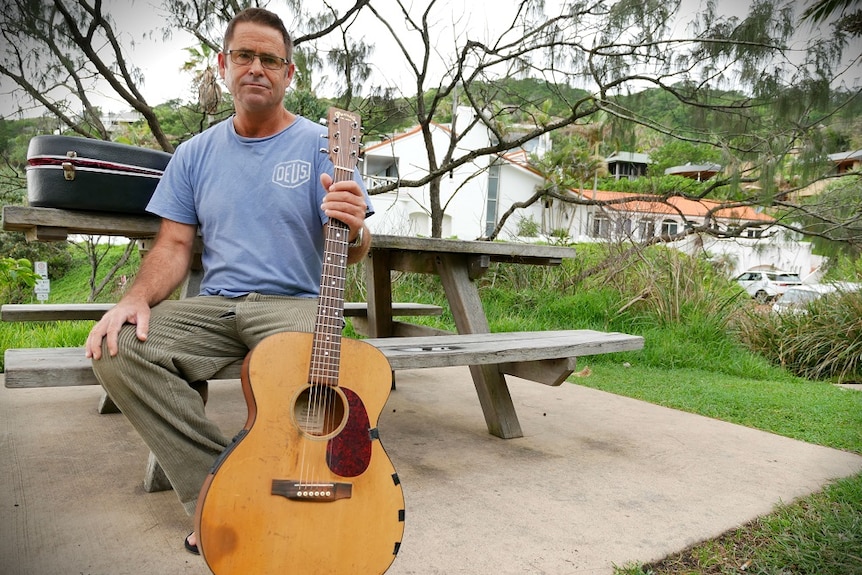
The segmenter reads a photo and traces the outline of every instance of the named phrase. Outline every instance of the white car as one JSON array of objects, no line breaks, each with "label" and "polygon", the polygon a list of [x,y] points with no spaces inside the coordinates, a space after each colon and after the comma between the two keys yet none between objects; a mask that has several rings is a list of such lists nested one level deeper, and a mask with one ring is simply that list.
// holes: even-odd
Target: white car
[{"label": "white car", "polygon": [[773,303],[772,310],[778,313],[806,313],[806,307],[809,303],[818,299],[828,294],[839,292],[858,291],[862,285],[853,283],[843,282],[835,282],[837,283],[817,284],[806,284],[790,287]]},{"label": "white car", "polygon": [[780,271],[756,270],[749,270],[736,277],[735,281],[744,288],[747,293],[759,303],[765,303],[783,294],[789,287],[794,286],[801,285],[802,281],[797,273]]}]

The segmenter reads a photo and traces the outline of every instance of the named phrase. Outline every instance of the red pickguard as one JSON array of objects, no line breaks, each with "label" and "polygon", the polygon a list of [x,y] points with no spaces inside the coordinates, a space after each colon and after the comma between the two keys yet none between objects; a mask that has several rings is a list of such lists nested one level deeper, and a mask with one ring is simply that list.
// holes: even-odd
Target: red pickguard
[{"label": "red pickguard", "polygon": [[355,392],[342,386],[340,388],[347,398],[349,409],[348,420],[342,431],[335,437],[329,440],[327,448],[327,464],[332,472],[342,477],[356,477],[364,473],[370,464],[372,449],[372,441],[370,435],[370,423],[366,409],[361,399]]}]

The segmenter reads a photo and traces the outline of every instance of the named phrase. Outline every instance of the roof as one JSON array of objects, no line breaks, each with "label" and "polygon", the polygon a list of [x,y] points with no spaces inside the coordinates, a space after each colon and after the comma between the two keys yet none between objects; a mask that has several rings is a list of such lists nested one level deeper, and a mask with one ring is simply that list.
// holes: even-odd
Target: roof
[{"label": "roof", "polygon": [[849,161],[862,161],[862,148],[861,150],[838,152],[839,153],[830,154],[827,156],[831,161],[839,163]]},{"label": "roof", "polygon": [[648,154],[628,152],[619,152],[619,151],[606,158],[606,163],[621,162],[627,162],[641,164],[647,164],[652,163]]},{"label": "roof", "polygon": [[775,220],[766,214],[757,211],[750,206],[743,206],[721,207],[724,203],[712,200],[695,200],[676,196],[672,196],[668,198],[623,192],[588,191],[582,190],[577,193],[586,198],[604,202],[606,208],[611,210],[653,214],[660,216],[684,216],[688,218],[704,218],[711,212],[713,217],[741,221],[771,223]]},{"label": "roof", "polygon": [[[404,132],[391,136],[385,137],[379,141],[365,146],[364,153],[367,153],[386,146],[390,146],[395,142],[409,138],[417,134],[421,134],[422,130],[422,126],[418,125]],[[450,127],[433,122],[429,125],[433,128],[435,127],[446,131],[450,131]]]},{"label": "roof", "polygon": [[417,126],[407,131],[393,136],[388,136],[375,143],[364,146],[364,154],[366,154],[384,146],[389,146],[396,142],[407,138],[420,131],[421,127]]},{"label": "roof", "polygon": [[691,177],[694,176],[704,176],[708,178],[718,173],[722,170],[722,166],[714,163],[696,164],[687,163],[684,165],[676,166],[665,169],[664,173],[667,175],[675,175]]}]

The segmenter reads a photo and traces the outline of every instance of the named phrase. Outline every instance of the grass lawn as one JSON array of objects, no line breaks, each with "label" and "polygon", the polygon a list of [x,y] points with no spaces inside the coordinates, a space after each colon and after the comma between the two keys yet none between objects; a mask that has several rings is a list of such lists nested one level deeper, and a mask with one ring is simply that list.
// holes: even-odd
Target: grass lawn
[{"label": "grass lawn", "polygon": [[858,391],[823,382],[815,382],[789,377],[778,380],[750,379],[688,368],[669,369],[644,366],[627,368],[615,363],[602,362],[590,365],[595,376],[576,380],[578,384],[762,430],[820,445],[862,454],[862,384]]},{"label": "grass lawn", "polygon": [[[682,321],[643,331],[647,347],[641,352],[585,358],[579,362],[579,369],[589,364],[593,376],[575,380],[577,384],[782,435],[811,443],[862,454],[862,390],[845,389],[828,383],[803,380],[772,366],[762,357],[747,351],[706,322]],[[862,474],[829,485],[821,492],[780,507],[768,515],[719,537],[648,565],[618,566],[616,575],[862,575]],[[560,298],[551,290],[540,290],[527,299],[524,293],[487,293],[486,310],[495,331],[587,328],[635,332],[626,327],[606,324],[607,295],[597,290],[585,292],[581,298]],[[93,322],[10,323],[0,323],[0,353],[9,347],[81,346]],[[395,297],[401,301],[446,304],[439,291],[425,282],[417,282],[415,288]],[[58,301],[85,301],[80,290],[84,280],[71,274],[51,287]],[[452,330],[451,316],[445,312],[442,317],[416,318],[417,322]]]},{"label": "grass lawn", "polygon": [[[591,366],[593,376],[576,380],[578,384],[767,431],[808,442],[862,454],[862,391],[789,377],[776,380],[754,380],[693,369],[668,369],[649,367],[628,368],[618,364],[600,362]],[[725,534],[648,565],[617,566],[616,575],[862,575],[862,478],[861,474],[828,485],[822,492],[776,508],[773,513]]]}]

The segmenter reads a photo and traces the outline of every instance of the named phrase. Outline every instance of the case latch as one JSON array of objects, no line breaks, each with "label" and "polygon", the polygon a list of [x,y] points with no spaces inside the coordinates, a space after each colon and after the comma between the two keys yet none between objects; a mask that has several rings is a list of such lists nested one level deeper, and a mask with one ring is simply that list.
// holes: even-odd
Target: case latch
[{"label": "case latch", "polygon": [[[69,181],[73,181],[75,178],[75,165],[71,162],[64,162],[60,165],[62,165],[65,180]],[[68,151],[65,157],[72,159],[77,157],[77,153],[74,151]]]}]

